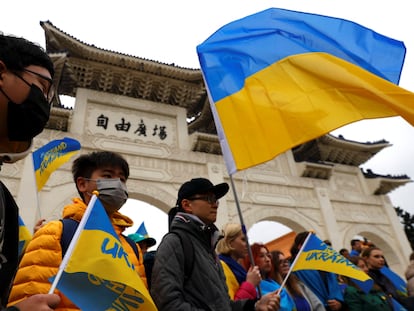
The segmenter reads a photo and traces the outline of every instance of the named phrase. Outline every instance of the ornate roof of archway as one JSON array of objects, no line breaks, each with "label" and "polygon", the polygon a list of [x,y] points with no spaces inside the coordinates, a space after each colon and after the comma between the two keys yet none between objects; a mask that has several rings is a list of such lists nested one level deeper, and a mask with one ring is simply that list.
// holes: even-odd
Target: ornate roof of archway
[{"label": "ornate roof of archway", "polygon": [[[50,21],[40,23],[45,32],[46,40],[46,49],[53,60],[56,72],[54,80],[59,95],[75,96],[77,88],[83,88],[152,101],[185,108],[187,112],[189,133],[193,135],[193,150],[221,155],[221,148],[218,140],[205,86],[200,70],[180,67],[173,64],[167,64],[156,61],[99,48],[91,44],[84,43],[54,26]],[[337,138],[330,135],[326,135],[292,149],[296,161],[301,161],[323,164],[318,166],[307,166],[304,177],[329,178],[329,172],[325,170],[324,164],[335,163],[356,166],[363,164],[384,148],[391,145],[385,141],[363,143],[347,140],[342,137]],[[53,104],[51,117],[48,124],[49,128],[66,131],[70,110],[62,106],[57,96]],[[392,177],[392,186],[382,186],[381,194],[385,188],[389,191],[409,181],[405,175],[404,178]],[[387,180],[387,176],[375,175],[383,180]]]}]

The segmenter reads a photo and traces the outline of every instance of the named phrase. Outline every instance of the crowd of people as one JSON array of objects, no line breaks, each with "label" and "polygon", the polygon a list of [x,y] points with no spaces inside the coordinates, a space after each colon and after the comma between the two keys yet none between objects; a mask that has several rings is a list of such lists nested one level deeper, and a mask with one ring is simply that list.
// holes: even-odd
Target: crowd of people
[{"label": "crowd of people", "polygon": [[[414,254],[407,273],[408,285],[408,296],[401,293],[381,270],[386,263],[381,249],[371,246],[363,249],[360,241],[351,241],[352,251],[341,250],[343,255],[367,273],[374,280],[374,285],[368,293],[363,291],[354,280],[329,272],[314,270],[303,270],[288,274],[291,263],[301,248],[309,232],[298,233],[292,246],[290,259],[281,251],[269,251],[265,244],[255,243],[249,247],[240,224],[226,224],[221,231],[215,225],[220,199],[227,194],[229,187],[227,183],[214,184],[206,178],[198,177],[184,182],[178,190],[176,204],[169,213],[170,231],[162,240],[152,260],[150,271],[145,264],[147,250],[155,241],[136,235],[126,236],[122,233],[132,225],[132,220],[118,211],[128,198],[126,183],[129,176],[129,165],[121,155],[110,151],[97,151],[79,156],[72,164],[73,181],[80,196],[63,208],[62,219],[43,223],[42,219],[37,225],[34,235],[22,257],[18,258],[18,208],[7,188],[0,182],[0,208],[1,224],[0,289],[2,310],[79,310],[75,303],[57,289],[54,294],[48,294],[51,285],[49,279],[56,274],[66,250],[65,241],[71,238],[73,231],[81,219],[94,192],[98,191],[100,200],[126,253],[159,311],[186,310],[249,310],[318,311],[395,310],[395,304],[401,305],[401,310],[414,310],[413,296]],[[0,35],[0,163],[14,162],[29,154],[33,138],[42,131],[49,117],[50,101],[53,96],[53,64],[45,51],[37,45],[22,38]]]}]

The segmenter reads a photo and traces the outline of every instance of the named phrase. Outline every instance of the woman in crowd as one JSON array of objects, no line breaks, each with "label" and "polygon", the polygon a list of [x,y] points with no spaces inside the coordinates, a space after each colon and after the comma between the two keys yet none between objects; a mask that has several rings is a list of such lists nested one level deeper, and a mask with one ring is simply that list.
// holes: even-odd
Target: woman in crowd
[{"label": "woman in crowd", "polygon": [[380,248],[376,247],[369,247],[362,251],[361,255],[366,261],[368,268],[368,274],[380,288],[384,291],[386,295],[390,305],[394,305],[392,299],[393,299],[403,306],[408,310],[414,310],[414,303],[409,299],[400,291],[396,287],[390,279],[381,272],[381,270],[385,265],[385,261],[384,257],[383,252]]},{"label": "woman in crowd", "polygon": [[[280,309],[278,310],[284,311],[288,311],[295,310],[295,305],[293,299],[290,297],[285,288],[280,290],[280,284],[275,281],[271,276],[273,272],[273,268],[271,259],[271,255],[268,249],[264,244],[258,243],[254,243],[251,247],[253,258],[260,271],[262,279],[260,283],[260,291],[262,295],[264,295],[271,292],[281,291],[280,292]],[[248,256],[246,256],[244,262],[245,267],[247,266],[251,266],[250,260]]]},{"label": "woman in crowd", "polygon": [[252,267],[246,272],[245,268],[239,263],[242,259],[246,257],[248,253],[248,245],[240,224],[235,224],[229,223],[224,226],[222,231],[223,237],[218,243],[216,249],[220,259],[225,275],[230,298],[234,300],[243,299],[255,299],[257,295],[256,292],[256,288],[259,284],[261,279],[259,268],[256,266]]},{"label": "woman in crowd", "polygon": [[[344,299],[349,311],[391,311],[393,310],[389,303],[388,303],[386,295],[377,284],[374,284],[371,290],[367,293],[360,288],[357,283],[350,278],[342,276],[343,279],[347,285],[345,288]],[[368,273],[368,268],[364,258],[357,256],[353,256],[348,259],[366,273]]]},{"label": "woman in crowd", "polygon": [[[293,274],[290,274],[285,284],[285,286],[290,296],[293,298],[297,311],[326,311],[322,303],[314,293],[302,282]],[[271,252],[272,262],[274,268],[273,270],[272,277],[278,284],[282,284],[288,273],[290,268],[290,263],[288,259],[286,259],[284,253],[278,250]]]}]

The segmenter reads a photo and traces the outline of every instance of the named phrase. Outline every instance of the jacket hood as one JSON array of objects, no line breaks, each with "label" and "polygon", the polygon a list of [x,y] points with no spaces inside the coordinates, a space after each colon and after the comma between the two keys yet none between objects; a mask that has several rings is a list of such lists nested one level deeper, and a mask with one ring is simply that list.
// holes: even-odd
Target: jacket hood
[{"label": "jacket hood", "polygon": [[[87,207],[83,200],[79,198],[72,199],[73,203],[68,205],[64,207],[63,214],[63,218],[70,218],[75,220],[80,221]],[[122,214],[118,212],[113,213],[111,217],[111,221],[114,225],[118,226],[121,230],[121,232],[127,228],[133,226],[133,221],[129,217]]]}]

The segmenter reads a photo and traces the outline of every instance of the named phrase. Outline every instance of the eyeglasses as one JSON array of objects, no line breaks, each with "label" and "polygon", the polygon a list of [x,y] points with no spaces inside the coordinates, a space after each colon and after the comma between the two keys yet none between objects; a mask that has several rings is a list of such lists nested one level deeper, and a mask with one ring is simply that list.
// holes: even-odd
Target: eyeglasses
[{"label": "eyeglasses", "polygon": [[49,83],[49,87],[45,89],[48,90],[44,93],[46,98],[50,104],[54,96],[55,91],[54,93],[53,81],[52,79],[47,77],[43,75],[28,69],[23,69],[23,71],[30,73],[48,82]]},{"label": "eyeglasses", "polygon": [[187,199],[192,201],[195,200],[200,200],[208,202],[210,204],[217,204],[218,206],[219,202],[218,199],[217,199],[215,194],[209,194],[202,196],[198,196],[189,198]]},{"label": "eyeglasses", "polygon": [[[34,71],[27,69],[23,69],[23,71],[29,73],[38,77],[48,82],[48,85],[44,85],[42,82],[42,84],[44,87],[42,91],[45,97],[49,104],[51,103],[55,94],[53,93],[55,93],[53,85],[53,81],[52,79]],[[23,77],[19,75],[15,72],[14,74],[27,84],[29,86],[31,86],[31,83],[27,82]]]}]

